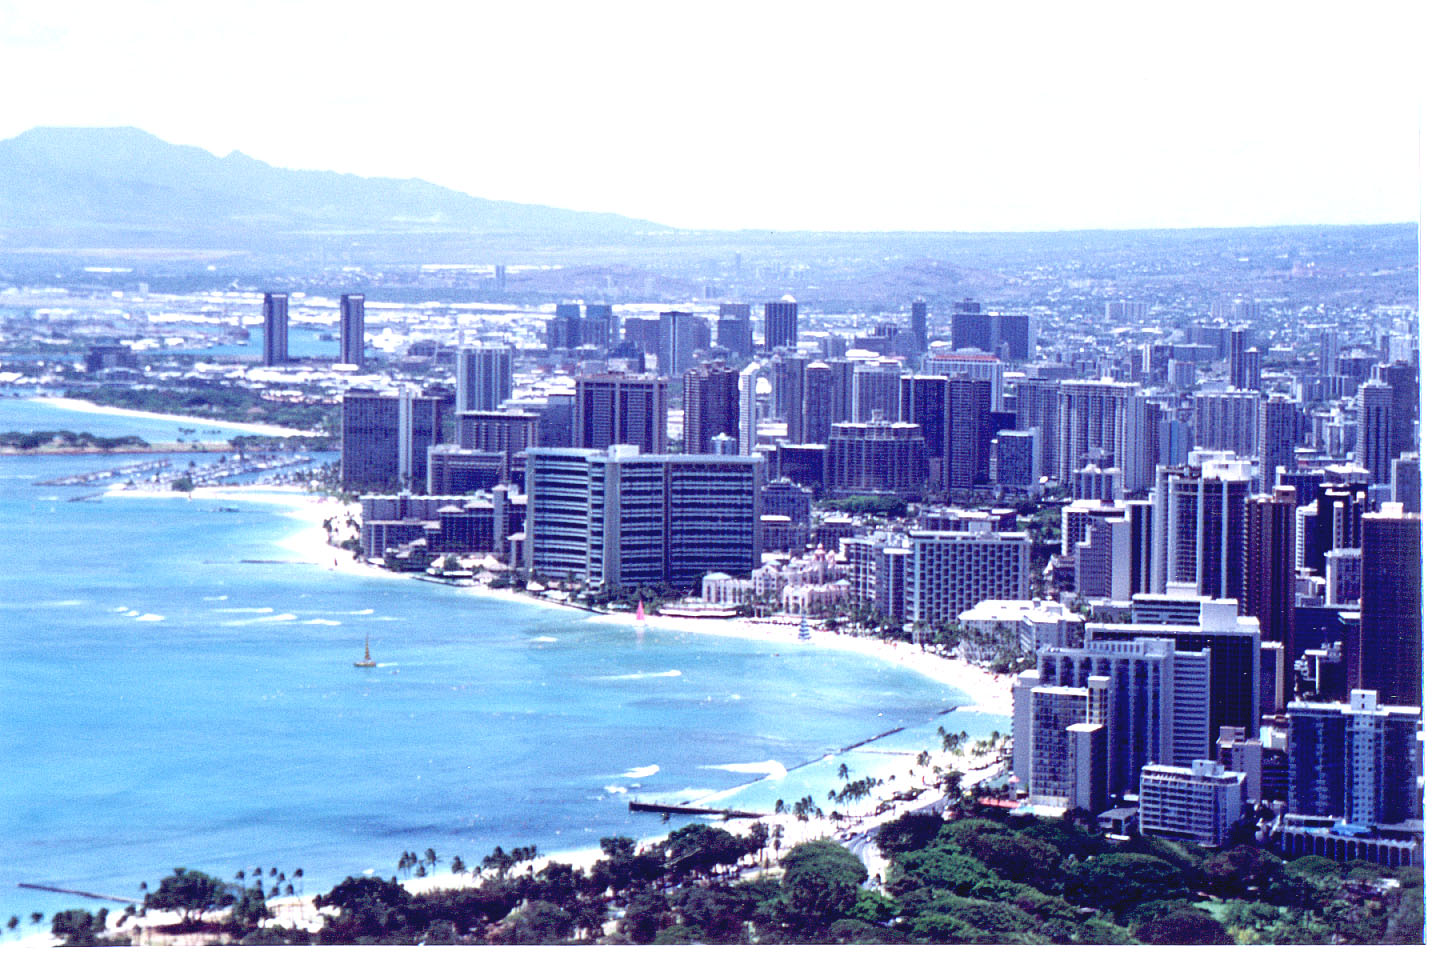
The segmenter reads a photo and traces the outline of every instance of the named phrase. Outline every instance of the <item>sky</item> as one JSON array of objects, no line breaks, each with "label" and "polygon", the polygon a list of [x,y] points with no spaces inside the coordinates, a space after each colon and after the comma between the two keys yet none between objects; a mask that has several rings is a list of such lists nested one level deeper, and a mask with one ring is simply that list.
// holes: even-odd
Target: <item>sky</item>
[{"label": "sky", "polygon": [[1395,222],[1419,219],[1422,10],[1409,2],[975,3],[604,2],[206,3],[0,0],[0,140],[37,126],[132,126],[222,155],[235,149],[277,166],[422,179],[491,199],[618,213],[691,229],[990,231]]}]

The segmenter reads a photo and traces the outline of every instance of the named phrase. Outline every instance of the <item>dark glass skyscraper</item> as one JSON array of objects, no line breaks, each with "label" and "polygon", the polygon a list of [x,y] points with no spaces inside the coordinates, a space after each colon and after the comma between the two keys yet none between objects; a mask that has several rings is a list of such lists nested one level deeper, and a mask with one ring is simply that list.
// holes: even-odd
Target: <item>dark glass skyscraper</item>
[{"label": "dark glass skyscraper", "polygon": [[764,342],[766,351],[772,351],[783,346],[795,346],[798,342],[798,304],[793,300],[783,300],[776,302],[767,302],[764,307]]},{"label": "dark glass skyscraper", "polygon": [[737,439],[739,431],[739,372],[723,363],[708,363],[685,372],[683,381],[684,435],[684,454],[706,454],[710,452],[710,440],[722,433]]},{"label": "dark glass skyscraper", "polygon": [[288,346],[288,295],[279,293],[265,293],[263,305],[263,350],[262,361],[264,366],[272,366],[284,364],[289,361]]},{"label": "dark glass skyscraper", "polygon": [[1282,703],[1294,696],[1294,661],[1303,651],[1295,649],[1295,591],[1296,497],[1294,487],[1277,486],[1272,496],[1251,497],[1246,503],[1245,530],[1246,534],[1245,569],[1241,610],[1244,615],[1258,617],[1261,642],[1281,643],[1283,650]]},{"label": "dark glass skyscraper", "polygon": [[1400,503],[1385,503],[1377,513],[1365,513],[1361,519],[1361,601],[1360,686],[1377,692],[1380,704],[1420,706],[1422,681],[1421,515],[1404,513]]},{"label": "dark glass skyscraper", "polygon": [[612,444],[631,444],[639,447],[641,453],[665,453],[667,444],[666,421],[667,380],[654,378],[604,374],[576,377],[575,423],[574,440],[577,447],[604,450]]},{"label": "dark glass skyscraper", "polygon": [[364,366],[365,299],[363,294],[347,294],[340,297],[340,363]]}]

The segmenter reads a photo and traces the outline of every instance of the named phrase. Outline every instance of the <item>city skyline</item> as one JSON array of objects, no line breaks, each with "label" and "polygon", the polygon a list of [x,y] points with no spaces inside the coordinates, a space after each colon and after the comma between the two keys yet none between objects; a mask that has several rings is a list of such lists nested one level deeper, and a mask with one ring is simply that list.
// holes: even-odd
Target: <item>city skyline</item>
[{"label": "city skyline", "polygon": [[[1046,3],[1006,12],[902,6],[880,22],[860,22],[857,8],[819,18],[808,8],[735,8],[731,18],[707,22],[640,3],[600,11],[562,4],[541,10],[421,8],[404,22],[344,15],[327,3],[261,8],[236,19],[161,3],[52,9],[12,1],[0,5],[0,78],[31,91],[0,118],[0,139],[37,126],[133,126],[222,155],[235,149],[277,166],[422,179],[485,198],[624,214],[682,229],[1013,231],[1415,221],[1419,216],[1419,93],[1411,3],[1387,4],[1360,17],[1337,5],[1207,6],[1203,19],[1122,3],[1078,12]],[[344,70],[342,52],[364,69]]]}]

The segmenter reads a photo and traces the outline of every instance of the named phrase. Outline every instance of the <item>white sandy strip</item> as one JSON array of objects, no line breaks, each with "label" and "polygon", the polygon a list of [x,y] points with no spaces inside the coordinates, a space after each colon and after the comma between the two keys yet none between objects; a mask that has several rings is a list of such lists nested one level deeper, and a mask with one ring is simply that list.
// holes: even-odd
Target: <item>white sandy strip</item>
[{"label": "white sandy strip", "polygon": [[98,405],[75,397],[32,397],[35,402],[71,411],[103,415],[121,415],[145,419],[168,421],[180,424],[204,426],[237,431],[244,434],[282,437],[308,435],[307,431],[267,424],[231,422],[184,415],[159,413]]},{"label": "white sandy strip", "polygon": [[[681,632],[760,639],[780,644],[840,650],[882,660],[911,670],[963,692],[980,712],[1009,716],[1012,711],[1012,678],[994,675],[978,665],[940,656],[908,643],[892,643],[873,638],[823,630],[812,626],[811,640],[801,642],[795,623],[758,619],[711,619],[648,615],[643,625]],[[328,516],[337,532],[351,519],[358,526],[358,506],[314,495],[298,496],[299,488],[276,485],[257,485],[245,487],[196,488],[194,498],[244,500],[276,504],[292,508],[287,515],[306,521],[305,527],[279,545],[322,567],[370,575],[410,576],[356,560],[353,555],[330,544],[322,526]],[[526,592],[476,586],[463,588],[472,595],[543,606],[569,606]],[[598,621],[626,626],[639,626],[631,613],[594,614]],[[180,493],[141,493],[145,496],[185,496]],[[137,495],[131,491],[116,491],[111,495]]]}]

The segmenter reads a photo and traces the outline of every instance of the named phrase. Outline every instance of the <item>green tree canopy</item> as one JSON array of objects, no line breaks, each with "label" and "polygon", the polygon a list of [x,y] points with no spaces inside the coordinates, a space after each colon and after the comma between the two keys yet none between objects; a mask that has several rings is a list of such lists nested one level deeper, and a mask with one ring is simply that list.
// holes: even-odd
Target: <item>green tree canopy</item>
[{"label": "green tree canopy", "polygon": [[182,925],[190,926],[205,912],[221,908],[233,902],[234,898],[228,891],[228,886],[223,880],[199,871],[177,867],[172,874],[162,879],[158,888],[145,896],[144,907],[151,909],[180,911]]},{"label": "green tree canopy", "polygon": [[1172,864],[1158,858],[1143,854],[1120,853],[1095,856],[1079,865],[1068,893],[1078,902],[1114,912],[1117,916],[1123,916],[1135,906],[1153,901],[1184,897],[1188,893],[1182,872]]}]

